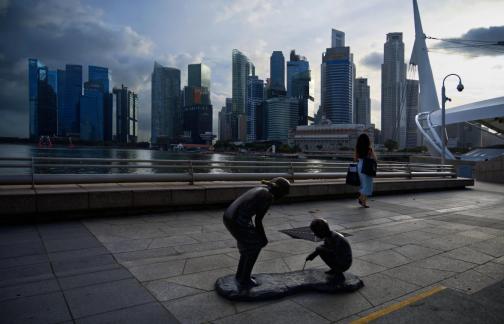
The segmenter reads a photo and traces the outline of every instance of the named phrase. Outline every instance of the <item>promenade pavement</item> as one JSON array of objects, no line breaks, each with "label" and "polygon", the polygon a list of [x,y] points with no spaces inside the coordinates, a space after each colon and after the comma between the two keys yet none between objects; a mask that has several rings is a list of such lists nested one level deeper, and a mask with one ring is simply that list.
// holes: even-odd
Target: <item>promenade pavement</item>
[{"label": "promenade pavement", "polygon": [[[289,237],[278,230],[308,226],[313,217],[327,218],[333,230],[346,232],[353,248],[354,262],[349,271],[361,277],[366,285],[357,292],[340,294],[303,293],[278,300],[261,302],[230,302],[218,296],[213,288],[216,278],[235,272],[239,256],[235,242],[222,224],[222,209],[210,209],[168,212],[125,217],[87,218],[76,221],[39,224],[7,225],[0,226],[0,323],[302,323],[345,323],[378,314],[384,309],[441,287],[446,289],[407,307],[377,318],[378,323],[445,322],[464,323],[481,319],[488,323],[504,323],[504,186],[478,182],[470,189],[378,196],[371,200],[369,209],[360,208],[355,198],[274,205],[264,219],[269,243],[262,251],[253,272],[287,272],[301,269],[307,254],[313,250],[317,243]],[[318,257],[306,267],[326,268]]]}]

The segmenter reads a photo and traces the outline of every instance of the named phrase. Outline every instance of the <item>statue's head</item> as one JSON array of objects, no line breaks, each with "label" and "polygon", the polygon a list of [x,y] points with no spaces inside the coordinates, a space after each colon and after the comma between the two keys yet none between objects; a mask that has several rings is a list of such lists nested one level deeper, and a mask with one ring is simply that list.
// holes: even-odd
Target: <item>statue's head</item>
[{"label": "statue's head", "polygon": [[310,223],[310,228],[315,235],[319,238],[323,238],[329,236],[330,234],[330,230],[328,222],[324,219],[315,219]]},{"label": "statue's head", "polygon": [[290,182],[286,179],[282,177],[276,177],[269,181],[263,180],[262,183],[267,185],[270,192],[274,195],[275,199],[279,199],[285,196],[289,193],[290,187]]}]

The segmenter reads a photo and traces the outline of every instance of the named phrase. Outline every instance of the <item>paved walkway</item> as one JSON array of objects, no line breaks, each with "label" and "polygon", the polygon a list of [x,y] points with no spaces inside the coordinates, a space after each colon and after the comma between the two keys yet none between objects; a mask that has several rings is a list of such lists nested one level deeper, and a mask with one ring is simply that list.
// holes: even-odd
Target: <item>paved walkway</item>
[{"label": "paved walkway", "polygon": [[[212,288],[218,277],[234,272],[238,261],[235,242],[225,229],[221,221],[222,210],[205,210],[125,217],[98,218],[72,222],[36,225],[0,226],[0,323],[101,323],[105,322],[150,323],[348,323],[441,285],[448,288],[426,299],[443,298],[445,291],[469,298],[504,280],[504,186],[477,183],[472,189],[375,197],[370,203],[371,209],[360,208],[355,200],[345,199],[273,206],[264,220],[269,242],[261,254],[253,272],[282,272],[300,270],[307,254],[317,245],[313,242],[293,239],[278,230],[307,226],[313,217],[325,217],[334,229],[348,233],[354,251],[354,262],[350,271],[364,279],[365,287],[355,293],[332,295],[314,293],[296,295],[276,301],[247,303],[227,301],[219,297]],[[485,295],[491,300],[503,299],[501,288]],[[442,318],[446,322],[463,322],[463,314]],[[444,298],[439,307],[450,307],[457,299]],[[386,316],[398,316],[404,321],[411,313],[398,311]],[[307,267],[325,267],[317,258]],[[500,318],[489,316],[490,322]],[[387,317],[378,320],[386,324]]]}]

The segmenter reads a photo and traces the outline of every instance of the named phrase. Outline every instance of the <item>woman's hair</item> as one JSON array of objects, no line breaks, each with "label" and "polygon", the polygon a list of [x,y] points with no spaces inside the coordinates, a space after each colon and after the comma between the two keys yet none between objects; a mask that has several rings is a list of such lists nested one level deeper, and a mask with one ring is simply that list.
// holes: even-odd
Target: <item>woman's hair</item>
[{"label": "woman's hair", "polygon": [[370,140],[368,136],[368,135],[363,133],[358,137],[355,150],[356,152],[356,158],[363,158],[368,156],[370,147]]}]

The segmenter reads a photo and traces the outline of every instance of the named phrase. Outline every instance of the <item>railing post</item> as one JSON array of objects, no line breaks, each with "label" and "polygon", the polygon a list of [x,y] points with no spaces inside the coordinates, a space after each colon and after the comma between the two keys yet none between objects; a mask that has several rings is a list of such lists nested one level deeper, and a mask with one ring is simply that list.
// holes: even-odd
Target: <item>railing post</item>
[{"label": "railing post", "polygon": [[293,164],[294,163],[290,162],[290,170],[291,180],[293,184],[295,180],[294,177],[294,173]]},{"label": "railing post", "polygon": [[408,179],[412,179],[412,172],[410,163],[407,163],[406,168],[407,166]]},{"label": "railing post", "polygon": [[30,188],[35,189],[35,185],[34,172],[35,172],[34,169],[34,157],[32,157],[31,160],[31,167],[32,183],[32,187]]},{"label": "railing post", "polygon": [[189,173],[191,178],[190,183],[192,185],[194,185],[194,171],[192,161],[191,159],[189,162]]}]

